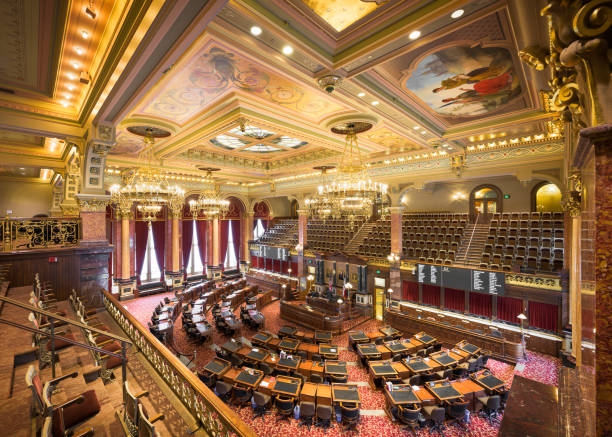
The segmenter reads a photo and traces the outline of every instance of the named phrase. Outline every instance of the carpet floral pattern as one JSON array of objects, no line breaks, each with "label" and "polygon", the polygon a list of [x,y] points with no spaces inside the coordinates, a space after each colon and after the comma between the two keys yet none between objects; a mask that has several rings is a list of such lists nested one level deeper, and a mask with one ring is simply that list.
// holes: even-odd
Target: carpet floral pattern
[{"label": "carpet floral pattern", "polygon": [[[372,389],[368,384],[368,371],[362,367],[357,354],[348,348],[348,334],[334,336],[333,343],[340,347],[340,359],[348,362],[348,381],[359,385],[363,413],[358,429],[360,436],[385,437],[405,436],[406,433],[398,423],[392,421],[384,414],[385,400],[383,393]],[[560,362],[556,358],[529,351],[526,360],[518,370],[512,365],[492,359],[487,362],[492,372],[510,386],[515,374],[551,385],[557,385]],[[264,418],[253,419],[253,410],[249,407],[232,407],[242,419],[251,426],[259,436],[291,435],[292,437],[307,436],[328,436],[335,437],[343,434],[340,424],[334,422],[332,426],[326,433],[321,429],[313,427],[300,427],[298,420],[284,421],[276,424],[276,417],[273,411]],[[185,333],[179,316],[174,327],[172,349],[182,354],[191,355],[196,351],[196,368],[201,368],[215,356],[213,344],[221,345],[230,339],[215,330],[211,342],[202,344],[194,342]],[[148,322],[155,307],[164,297],[172,294],[168,293],[131,300],[124,303],[125,307],[144,325]],[[262,309],[265,319],[265,329],[275,334],[282,325],[299,326],[279,318],[279,302],[275,301]],[[468,435],[479,437],[495,437],[499,429],[491,425],[484,419],[473,415],[468,426]],[[359,324],[355,329],[367,332],[377,329],[381,324],[379,320],[369,320]],[[466,435],[465,431],[456,426],[448,426],[444,431],[445,436],[456,437]],[[245,326],[234,337],[251,338],[256,332]],[[429,436],[427,429],[417,430],[417,437]],[[206,315],[209,322],[214,326],[210,310]],[[239,317],[239,308],[235,314]]]}]

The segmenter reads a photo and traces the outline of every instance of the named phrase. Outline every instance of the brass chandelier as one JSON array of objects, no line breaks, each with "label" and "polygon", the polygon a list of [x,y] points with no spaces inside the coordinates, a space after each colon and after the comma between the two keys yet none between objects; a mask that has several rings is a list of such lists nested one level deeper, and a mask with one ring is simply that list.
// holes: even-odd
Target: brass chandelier
[{"label": "brass chandelier", "polygon": [[[193,199],[189,201],[190,210],[194,218],[201,215],[208,219],[225,216],[228,212],[230,203],[228,200],[224,199],[216,184],[213,184],[213,188],[201,191],[197,199]],[[220,170],[217,168],[201,168],[201,170],[205,170],[207,179],[212,179],[212,172]]]},{"label": "brass chandelier", "polygon": [[[370,180],[369,176],[361,155],[357,140],[357,133],[363,132],[371,128],[373,124],[363,121],[357,121],[338,124],[332,127],[332,132],[346,135],[345,145],[341,160],[336,173],[327,183],[318,187],[318,191],[305,202],[310,216],[319,219],[348,219],[350,226],[360,217],[367,221],[374,212],[382,215],[386,214],[389,204],[387,193],[388,185]],[[328,166],[322,170],[325,175]]]},{"label": "brass chandelier", "polygon": [[160,138],[170,136],[169,132],[153,127],[135,126],[127,128],[131,133],[144,137],[145,146],[138,156],[139,165],[124,176],[121,184],[115,184],[110,187],[111,197],[110,201],[113,206],[123,212],[129,211],[134,204],[145,221],[152,222],[165,205],[172,209],[184,203],[185,192],[179,185],[170,185],[165,174],[153,168],[152,163],[154,156],[154,138]]}]

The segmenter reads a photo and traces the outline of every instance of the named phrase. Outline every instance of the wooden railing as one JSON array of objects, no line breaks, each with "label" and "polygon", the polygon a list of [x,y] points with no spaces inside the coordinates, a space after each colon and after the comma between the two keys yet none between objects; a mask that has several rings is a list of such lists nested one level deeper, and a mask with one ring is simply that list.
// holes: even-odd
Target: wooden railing
[{"label": "wooden railing", "polygon": [[2,237],[2,251],[9,251],[73,246],[78,244],[80,228],[80,219],[76,218],[72,219],[52,218],[7,218],[0,221],[0,234]]},{"label": "wooden railing", "polygon": [[256,433],[232,410],[224,403],[190,370],[119,303],[108,291],[104,290],[103,295],[105,308],[127,335],[140,350],[167,385],[171,388],[184,405],[200,422],[207,433],[212,436],[228,436],[233,434],[248,437],[256,437]]}]

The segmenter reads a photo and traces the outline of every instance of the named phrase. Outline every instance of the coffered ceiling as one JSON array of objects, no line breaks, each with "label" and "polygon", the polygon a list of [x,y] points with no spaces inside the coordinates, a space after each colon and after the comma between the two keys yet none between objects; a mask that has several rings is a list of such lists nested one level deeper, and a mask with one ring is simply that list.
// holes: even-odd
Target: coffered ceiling
[{"label": "coffered ceiling", "polygon": [[[108,0],[94,3],[100,15],[93,21],[81,12],[87,2],[73,2],[64,10],[45,11],[17,2],[4,2],[5,19],[16,29],[37,22],[38,35],[27,35],[17,30],[0,30],[16,35],[21,45],[6,53],[12,58],[0,72],[3,85],[49,92],[37,100],[0,99],[0,108],[22,109],[38,115],[65,119],[56,138],[64,139],[67,124],[84,139],[90,122],[111,124],[117,127],[117,143],[111,150],[106,163],[116,171],[136,165],[144,141],[126,130],[130,126],[152,125],[171,134],[154,142],[159,166],[186,176],[201,177],[200,167],[220,167],[219,180],[243,183],[266,183],[312,173],[315,166],[338,164],[345,138],[329,131],[333,122],[367,119],[374,126],[357,137],[364,160],[374,167],[435,158],[448,160],[453,154],[497,148],[509,149],[538,141],[560,142],[560,131],[551,114],[544,111],[546,76],[524,68],[517,56],[519,48],[547,41],[546,29],[537,28],[539,0],[533,2],[490,0],[354,0],[188,1],[178,6],[161,0],[139,10]],[[0,155],[4,146],[44,147],[53,133],[28,130],[24,122],[0,123],[2,127],[18,136],[0,135]],[[325,92],[317,82],[330,73],[339,77],[334,92]],[[127,37],[115,51],[102,48],[105,42],[114,43],[121,34],[109,26],[122,27]],[[69,81],[83,70],[91,73],[92,83],[84,86]],[[61,36],[56,43],[41,36],[43,30]],[[510,165],[514,154],[508,153],[506,162],[490,162],[496,166]],[[90,39],[87,43],[78,34],[88,26]],[[65,16],[60,27],[50,16]],[[79,58],[77,47],[87,53]],[[21,46],[28,55],[18,55]],[[34,76],[28,66],[38,69]]]}]

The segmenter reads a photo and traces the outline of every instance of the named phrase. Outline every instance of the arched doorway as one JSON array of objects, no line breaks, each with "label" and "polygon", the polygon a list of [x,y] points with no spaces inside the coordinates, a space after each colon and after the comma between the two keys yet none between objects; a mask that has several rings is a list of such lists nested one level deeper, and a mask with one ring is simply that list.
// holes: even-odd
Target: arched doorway
[{"label": "arched doorway", "polygon": [[470,216],[474,221],[477,216],[480,216],[479,222],[488,222],[491,218],[493,214],[502,212],[502,195],[500,190],[496,186],[490,185],[482,185],[473,189],[470,195]]},{"label": "arched doorway", "polygon": [[561,201],[562,195],[561,191],[557,185],[547,181],[543,181],[534,186],[531,193],[531,210],[541,212],[558,212],[563,211]]}]

